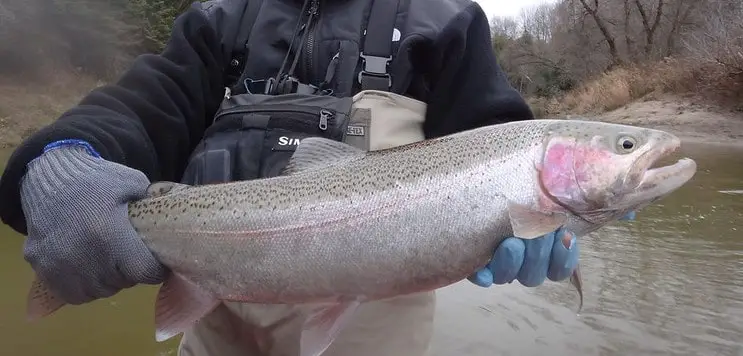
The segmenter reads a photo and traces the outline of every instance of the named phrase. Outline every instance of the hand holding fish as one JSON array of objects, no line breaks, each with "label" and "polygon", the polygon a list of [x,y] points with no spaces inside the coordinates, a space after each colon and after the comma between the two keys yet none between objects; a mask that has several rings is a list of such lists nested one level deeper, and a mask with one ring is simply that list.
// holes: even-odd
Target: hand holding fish
[{"label": "hand holding fish", "polygon": [[[529,287],[539,286],[548,278],[552,281],[562,281],[569,278],[578,265],[579,253],[578,243],[575,236],[563,227],[555,231],[535,239],[525,240],[514,237],[507,238],[498,246],[489,264],[472,274],[468,279],[473,283],[482,287],[488,287],[512,282],[517,279],[522,285]],[[619,220],[634,220],[635,212],[631,212]]]},{"label": "hand holding fish", "polygon": [[21,184],[21,196],[22,208],[27,221],[28,233],[24,248],[24,256],[34,269],[42,281],[48,283],[63,300],[72,304],[80,304],[114,295],[122,289],[139,284],[160,284],[166,275],[165,269],[153,256],[129,222],[126,202],[142,198],[150,180],[141,172],[97,157],[97,153],[88,144],[77,141],[69,141],[62,144],[49,145],[41,156],[30,163],[26,175]]},{"label": "hand holding fish", "polygon": [[525,240],[515,237],[511,237],[504,240],[495,251],[493,257],[488,265],[477,271],[467,279],[480,287],[489,287],[494,284],[499,285],[518,280],[522,285],[530,287],[541,285],[548,278],[553,281],[560,281],[569,277],[578,264],[579,250],[575,236],[562,228],[541,237],[529,240]]}]

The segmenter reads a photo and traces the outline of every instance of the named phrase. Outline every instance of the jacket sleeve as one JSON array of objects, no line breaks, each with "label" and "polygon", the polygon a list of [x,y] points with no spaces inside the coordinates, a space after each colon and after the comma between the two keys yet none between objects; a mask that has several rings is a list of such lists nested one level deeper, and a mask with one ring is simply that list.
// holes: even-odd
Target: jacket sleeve
[{"label": "jacket sleeve", "polygon": [[223,73],[224,61],[220,35],[215,28],[214,18],[207,17],[206,5],[196,3],[176,19],[168,44],[161,54],[148,54],[139,56],[117,82],[93,90],[76,106],[67,111],[55,121],[26,139],[12,154],[0,179],[0,219],[18,232],[26,234],[26,226],[20,202],[19,183],[26,170],[26,164],[41,154],[46,144],[63,139],[80,139],[88,142],[107,160],[114,161],[144,172],[150,180],[176,180],[184,169],[191,150],[198,142],[217,109],[224,94]]},{"label": "jacket sleeve", "polygon": [[485,13],[477,3],[472,3],[448,23],[434,42],[432,59],[429,63],[429,75],[430,89],[426,121],[424,128],[427,137],[435,137],[487,125],[519,120],[533,119],[533,113],[523,98],[509,83],[505,74],[498,64],[493,47],[489,24]]}]

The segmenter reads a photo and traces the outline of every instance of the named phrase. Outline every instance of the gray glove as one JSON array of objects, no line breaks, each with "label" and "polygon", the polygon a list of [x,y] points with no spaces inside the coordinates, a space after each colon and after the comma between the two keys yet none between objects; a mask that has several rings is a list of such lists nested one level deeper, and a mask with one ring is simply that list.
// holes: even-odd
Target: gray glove
[{"label": "gray glove", "polygon": [[21,203],[27,221],[28,235],[24,248],[24,256],[42,280],[46,282],[62,299],[71,304],[81,304],[95,299],[109,297],[121,290],[140,283],[160,284],[166,274],[166,269],[154,257],[137,234],[129,220],[127,202],[143,197],[149,181],[142,172],[98,157],[92,147],[81,141],[72,142],[54,146],[28,165],[28,170],[21,182]]}]

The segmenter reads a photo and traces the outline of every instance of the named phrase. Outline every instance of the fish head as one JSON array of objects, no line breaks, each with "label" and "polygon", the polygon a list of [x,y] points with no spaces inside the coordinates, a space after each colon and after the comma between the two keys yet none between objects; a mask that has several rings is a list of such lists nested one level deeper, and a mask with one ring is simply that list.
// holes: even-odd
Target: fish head
[{"label": "fish head", "polygon": [[680,146],[680,139],[675,135],[659,130],[626,125],[587,121],[568,120],[552,124],[548,131],[539,168],[541,190],[546,204],[580,218],[594,229],[614,220],[620,219],[631,211],[636,211],[669,194],[684,185],[696,173],[696,164],[692,159],[684,158],[671,165],[660,167],[652,167],[661,159],[676,151]]}]

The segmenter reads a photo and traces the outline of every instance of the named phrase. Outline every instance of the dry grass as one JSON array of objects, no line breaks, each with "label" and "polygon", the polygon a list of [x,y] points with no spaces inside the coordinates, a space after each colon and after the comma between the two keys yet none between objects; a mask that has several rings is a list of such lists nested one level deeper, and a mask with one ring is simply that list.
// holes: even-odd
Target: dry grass
[{"label": "dry grass", "polygon": [[23,139],[43,126],[54,120],[65,111],[77,103],[92,89],[101,83],[86,75],[78,74],[69,70],[64,71],[56,70],[46,75],[44,83],[33,82],[20,84],[17,79],[0,79],[0,147],[11,147],[19,144]]},{"label": "dry grass", "polygon": [[710,64],[701,64],[690,61],[667,58],[661,62],[617,68],[603,74],[599,77],[581,84],[575,89],[559,97],[548,99],[532,99],[531,103],[537,115],[541,117],[571,114],[595,114],[617,109],[639,99],[651,99],[660,94],[677,94],[690,97],[698,97],[707,102],[722,105],[739,105],[743,96],[743,82],[739,75],[733,75],[722,67]]}]

